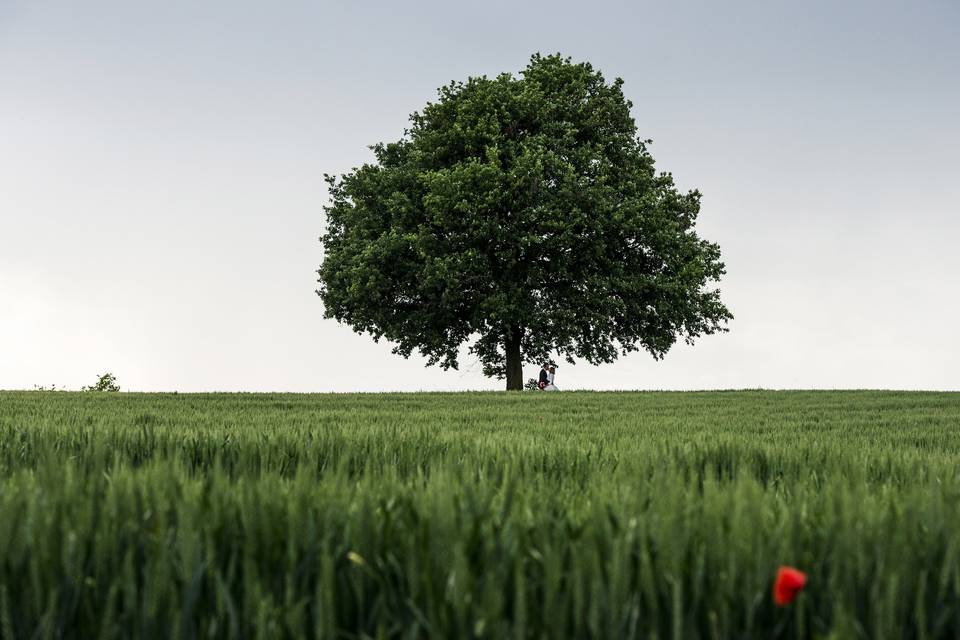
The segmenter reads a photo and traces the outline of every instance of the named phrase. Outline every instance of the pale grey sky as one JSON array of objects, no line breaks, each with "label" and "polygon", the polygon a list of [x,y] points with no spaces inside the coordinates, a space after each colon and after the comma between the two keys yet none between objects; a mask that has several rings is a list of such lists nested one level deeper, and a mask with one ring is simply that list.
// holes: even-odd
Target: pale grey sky
[{"label": "pale grey sky", "polygon": [[672,171],[679,185],[704,192],[700,231],[721,245],[729,273],[720,286],[735,317],[728,334],[703,338],[694,348],[678,345],[662,363],[638,353],[607,367],[562,366],[556,379],[562,388],[897,388],[960,389],[960,250],[960,5],[954,0],[903,2],[359,2],[140,2],[0,0],[0,389],[54,384],[77,388],[112,370],[126,390],[334,390],[501,389],[503,382],[486,380],[468,356],[457,373],[390,355],[390,347],[323,318],[313,273],[319,262],[325,172],[339,173],[372,158],[365,145],[401,136],[408,115],[452,79],[521,69],[532,52],[561,52],[623,79],[640,129],[661,169]]}]

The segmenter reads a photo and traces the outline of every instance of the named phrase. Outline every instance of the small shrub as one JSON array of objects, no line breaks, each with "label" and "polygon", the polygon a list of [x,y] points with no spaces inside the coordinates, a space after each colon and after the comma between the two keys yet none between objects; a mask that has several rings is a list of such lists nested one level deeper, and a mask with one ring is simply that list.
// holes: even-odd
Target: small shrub
[{"label": "small shrub", "polygon": [[120,387],[116,382],[116,377],[111,373],[106,373],[101,375],[95,385],[82,387],[82,391],[92,391],[115,392],[120,391]]}]

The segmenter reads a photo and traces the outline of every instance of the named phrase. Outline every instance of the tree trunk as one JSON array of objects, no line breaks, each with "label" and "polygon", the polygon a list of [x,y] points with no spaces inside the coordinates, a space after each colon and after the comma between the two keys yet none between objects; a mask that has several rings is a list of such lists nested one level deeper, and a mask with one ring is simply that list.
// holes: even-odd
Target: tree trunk
[{"label": "tree trunk", "polygon": [[509,333],[505,342],[506,362],[506,390],[523,390],[523,379],[521,353],[521,344],[522,331],[519,329],[512,329]]}]

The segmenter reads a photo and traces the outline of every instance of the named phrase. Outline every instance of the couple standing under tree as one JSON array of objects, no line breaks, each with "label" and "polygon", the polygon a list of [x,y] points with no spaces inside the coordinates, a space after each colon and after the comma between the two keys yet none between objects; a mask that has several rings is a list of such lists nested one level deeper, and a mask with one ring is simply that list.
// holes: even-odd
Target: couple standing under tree
[{"label": "couple standing under tree", "polygon": [[539,374],[538,389],[545,391],[560,391],[554,384],[556,367],[553,365],[544,363]]}]

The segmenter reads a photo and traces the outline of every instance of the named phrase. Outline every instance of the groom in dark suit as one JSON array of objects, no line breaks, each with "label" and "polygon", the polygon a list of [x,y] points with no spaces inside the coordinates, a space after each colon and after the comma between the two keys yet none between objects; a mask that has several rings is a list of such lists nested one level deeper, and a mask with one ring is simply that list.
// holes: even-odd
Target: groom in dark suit
[{"label": "groom in dark suit", "polygon": [[549,364],[543,364],[539,374],[538,389],[542,390],[548,385],[549,381],[548,374],[548,370]]}]

